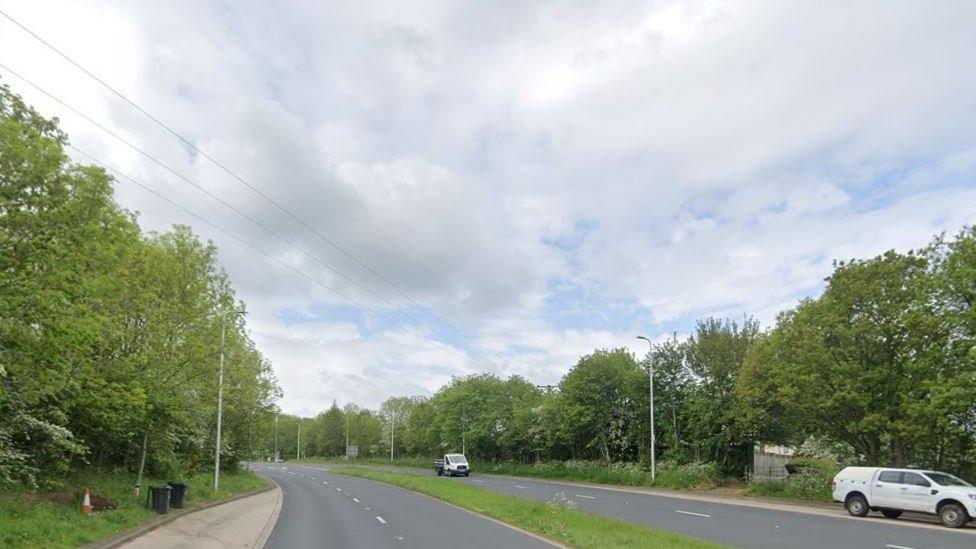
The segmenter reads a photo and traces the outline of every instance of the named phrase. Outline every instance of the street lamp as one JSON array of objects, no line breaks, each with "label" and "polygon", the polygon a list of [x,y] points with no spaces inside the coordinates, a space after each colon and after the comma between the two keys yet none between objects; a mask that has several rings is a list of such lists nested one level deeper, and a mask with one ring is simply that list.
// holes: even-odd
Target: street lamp
[{"label": "street lamp", "polygon": [[638,336],[637,339],[646,341],[649,345],[648,365],[649,387],[649,411],[650,433],[650,451],[652,483],[655,479],[656,470],[655,463],[655,443],[654,418],[654,394],[653,371],[653,343],[647,338],[643,336]]},{"label": "street lamp", "polygon": [[223,380],[224,374],[225,346],[225,337],[227,316],[232,313],[236,315],[240,315],[244,313],[243,311],[233,310],[227,313],[222,317],[221,330],[218,393],[218,411],[216,435],[215,452],[214,492],[218,492],[219,486],[220,462],[221,451],[222,407]]}]

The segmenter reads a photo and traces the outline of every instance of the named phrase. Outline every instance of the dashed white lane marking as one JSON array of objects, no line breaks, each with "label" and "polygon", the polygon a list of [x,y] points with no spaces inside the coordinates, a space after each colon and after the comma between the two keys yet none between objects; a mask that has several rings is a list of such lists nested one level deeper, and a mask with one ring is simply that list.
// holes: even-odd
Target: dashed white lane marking
[{"label": "dashed white lane marking", "polygon": [[514,485],[514,487],[521,489],[527,489],[527,487],[525,486],[518,485]]},{"label": "dashed white lane marking", "polygon": [[336,490],[340,492],[344,491],[343,490],[342,488],[336,487]]},{"label": "dashed white lane marking", "polygon": [[478,480],[472,480],[472,482],[479,483],[479,484],[484,483],[484,481]]},{"label": "dashed white lane marking", "polygon": [[575,497],[579,497],[587,499],[597,499],[596,497],[592,496],[585,495],[579,494],[575,494]]},{"label": "dashed white lane marking", "polygon": [[289,471],[288,474],[293,475],[297,474],[296,473],[292,471]]},{"label": "dashed white lane marking", "polygon": [[401,536],[395,536],[395,539],[398,541],[404,541],[404,538]]},{"label": "dashed white lane marking", "polygon": [[354,502],[359,503],[361,502],[358,500],[359,499],[354,497],[353,500]]},{"label": "dashed white lane marking", "polygon": [[698,513],[679,510],[675,510],[676,513],[695,516],[709,518],[711,518],[711,515],[707,514]]},{"label": "dashed white lane marking", "polygon": [[323,481],[323,485],[328,485],[328,482],[327,481]]},{"label": "dashed white lane marking", "polygon": [[316,477],[312,476],[311,479],[313,480],[317,480]]},{"label": "dashed white lane marking", "polygon": [[890,544],[886,544],[885,547],[891,549],[916,549],[912,547],[898,545]]},{"label": "dashed white lane marking", "polygon": [[368,507],[363,508],[368,511],[371,510],[371,509],[372,508]]},{"label": "dashed white lane marking", "polygon": [[376,519],[382,524],[387,524],[387,521],[380,516],[376,516]]}]

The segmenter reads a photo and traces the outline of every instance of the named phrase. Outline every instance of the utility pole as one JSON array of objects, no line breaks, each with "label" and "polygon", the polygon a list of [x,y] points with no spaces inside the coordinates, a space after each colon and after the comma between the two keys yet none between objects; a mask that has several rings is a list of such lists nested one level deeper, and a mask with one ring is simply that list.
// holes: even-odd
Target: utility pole
[{"label": "utility pole", "polygon": [[650,434],[650,447],[649,451],[651,463],[651,469],[652,483],[655,482],[656,466],[655,459],[655,449],[656,445],[654,425],[654,394],[653,371],[653,343],[647,338],[643,336],[638,336],[638,339],[644,340],[649,344],[650,348],[648,356],[649,395],[649,412]]},{"label": "utility pole", "polygon": [[392,463],[394,460],[394,435],[395,429],[396,411],[395,408],[392,412],[391,429],[391,444],[390,459]]},{"label": "utility pole", "polygon": [[223,384],[225,345],[226,313],[222,318],[221,327],[220,355],[219,362],[218,402],[217,426],[216,433],[215,460],[214,485],[214,492],[218,492],[219,486],[221,443],[222,413],[222,394]]}]

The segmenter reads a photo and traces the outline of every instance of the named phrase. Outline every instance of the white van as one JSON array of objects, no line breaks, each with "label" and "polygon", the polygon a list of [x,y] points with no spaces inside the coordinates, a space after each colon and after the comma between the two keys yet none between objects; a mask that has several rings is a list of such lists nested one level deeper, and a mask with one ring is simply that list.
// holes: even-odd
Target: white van
[{"label": "white van", "polygon": [[895,469],[871,467],[847,467],[836,475],[832,483],[833,500],[844,504],[848,512],[853,516],[864,517],[871,511],[879,511],[887,518],[896,519],[905,511],[921,512],[936,515],[945,526],[956,528],[962,527],[976,516],[976,487],[948,473],[911,469]]}]

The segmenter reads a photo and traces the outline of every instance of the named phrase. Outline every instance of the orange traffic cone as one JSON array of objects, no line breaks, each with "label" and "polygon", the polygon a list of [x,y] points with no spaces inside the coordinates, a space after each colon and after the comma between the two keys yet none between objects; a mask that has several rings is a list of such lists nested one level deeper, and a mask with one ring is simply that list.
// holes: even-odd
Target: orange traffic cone
[{"label": "orange traffic cone", "polygon": [[89,489],[86,488],[83,500],[82,510],[86,515],[91,514],[92,508]]}]

